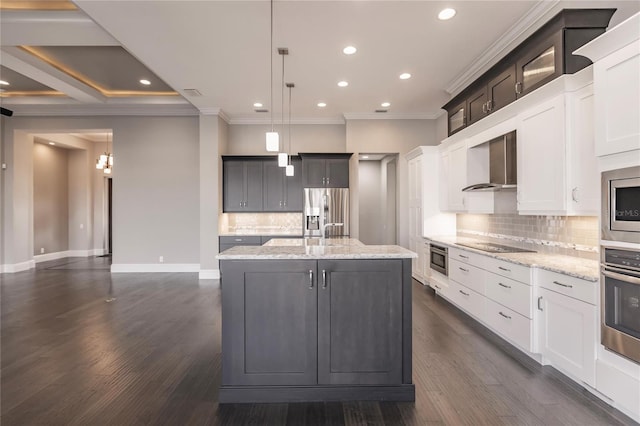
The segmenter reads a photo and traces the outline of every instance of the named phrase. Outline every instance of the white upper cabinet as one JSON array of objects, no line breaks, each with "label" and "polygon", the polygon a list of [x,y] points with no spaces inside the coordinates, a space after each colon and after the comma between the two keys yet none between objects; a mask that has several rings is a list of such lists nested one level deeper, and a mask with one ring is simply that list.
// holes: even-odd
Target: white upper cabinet
[{"label": "white upper cabinet", "polygon": [[597,156],[621,153],[640,149],[640,30],[640,14],[636,14],[618,26],[608,31],[576,51],[578,55],[586,56],[594,62],[593,71],[595,102],[595,151]]},{"label": "white upper cabinet", "polygon": [[448,147],[442,158],[441,166],[445,172],[445,187],[446,195],[440,198],[446,202],[444,211],[455,212],[466,212],[465,199],[465,194],[461,190],[467,186],[467,146],[465,141]]},{"label": "white upper cabinet", "polygon": [[519,115],[517,135],[518,141],[518,210],[520,214],[546,215],[599,215],[599,175],[595,150],[593,124],[594,120],[593,97],[593,85],[589,84],[577,90],[562,94],[528,109]]}]

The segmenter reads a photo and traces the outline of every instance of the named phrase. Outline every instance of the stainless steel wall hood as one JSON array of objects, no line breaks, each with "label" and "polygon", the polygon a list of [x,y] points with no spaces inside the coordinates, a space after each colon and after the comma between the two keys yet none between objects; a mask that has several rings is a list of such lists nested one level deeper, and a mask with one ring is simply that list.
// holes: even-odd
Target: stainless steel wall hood
[{"label": "stainless steel wall hood", "polygon": [[496,191],[516,188],[517,184],[516,131],[513,131],[491,140],[487,142],[489,145],[489,182],[480,183],[467,186],[461,191]]}]

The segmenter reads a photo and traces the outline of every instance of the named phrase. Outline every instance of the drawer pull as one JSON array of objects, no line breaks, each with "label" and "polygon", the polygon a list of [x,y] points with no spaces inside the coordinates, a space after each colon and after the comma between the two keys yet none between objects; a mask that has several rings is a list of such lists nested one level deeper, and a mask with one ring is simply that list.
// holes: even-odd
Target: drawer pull
[{"label": "drawer pull", "polygon": [[460,293],[466,296],[469,296],[469,294],[464,292],[465,291],[459,290]]},{"label": "drawer pull", "polygon": [[470,257],[459,254],[458,256],[461,258],[466,259],[470,259],[468,258]]},{"label": "drawer pull", "polygon": [[243,241],[242,238],[236,238],[235,241],[238,242],[242,242]]},{"label": "drawer pull", "polygon": [[506,285],[502,283],[498,283],[499,286],[510,289],[512,287],[507,285]]},{"label": "drawer pull", "polygon": [[441,290],[441,287],[437,286],[439,285],[434,285],[435,288],[439,290]]},{"label": "drawer pull", "polygon": [[539,298],[538,296],[538,310],[543,311],[541,304],[542,303],[542,299],[543,299],[541,295]]},{"label": "drawer pull", "polygon": [[511,270],[500,266],[497,268],[503,271],[510,272],[511,272]]},{"label": "drawer pull", "polygon": [[461,267],[459,267],[460,270],[464,272],[468,272],[467,273],[470,271]]},{"label": "drawer pull", "polygon": [[309,289],[313,289],[313,270],[309,270]]},{"label": "drawer pull", "polygon": [[511,319],[511,316],[509,316],[505,314],[501,311],[500,310],[499,315],[501,315],[503,317],[507,319]]},{"label": "drawer pull", "polygon": [[324,289],[328,288],[327,287],[326,270],[322,270],[322,288]]},{"label": "drawer pull", "polygon": [[569,288],[573,288],[573,286],[571,285],[562,283],[557,281],[553,281],[554,284],[564,287]]}]

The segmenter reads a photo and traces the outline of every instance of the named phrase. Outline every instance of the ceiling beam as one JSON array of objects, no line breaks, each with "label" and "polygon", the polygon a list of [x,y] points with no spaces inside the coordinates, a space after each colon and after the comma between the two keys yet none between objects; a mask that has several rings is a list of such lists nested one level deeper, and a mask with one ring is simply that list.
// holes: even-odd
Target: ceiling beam
[{"label": "ceiling beam", "polygon": [[64,93],[68,96],[81,102],[92,103],[103,103],[108,99],[99,92],[50,65],[43,62],[30,54],[15,47],[3,47],[1,51],[0,60],[0,64],[12,70],[41,83],[53,89]]}]

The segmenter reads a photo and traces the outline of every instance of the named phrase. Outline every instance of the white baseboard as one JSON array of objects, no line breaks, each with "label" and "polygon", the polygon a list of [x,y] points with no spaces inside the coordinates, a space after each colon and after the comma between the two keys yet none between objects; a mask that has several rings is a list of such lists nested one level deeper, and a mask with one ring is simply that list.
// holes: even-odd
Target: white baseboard
[{"label": "white baseboard", "polygon": [[96,256],[104,254],[105,249],[90,249],[88,250],[70,250],[50,253],[39,255],[35,255],[34,258],[35,263],[39,263],[41,262],[60,259],[70,257],[87,257]]},{"label": "white baseboard", "polygon": [[220,279],[220,270],[218,269],[201,270],[199,272],[199,278],[200,280],[211,279]]},{"label": "white baseboard", "polygon": [[200,272],[200,264],[111,264],[111,273],[130,273],[153,272]]},{"label": "white baseboard", "polygon": [[35,260],[31,260],[14,264],[10,264],[0,265],[0,273],[15,273],[25,271],[30,269],[35,268]]}]

